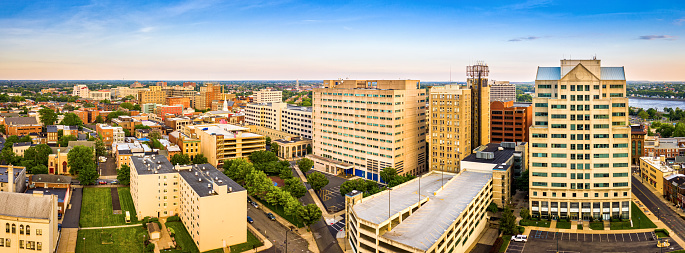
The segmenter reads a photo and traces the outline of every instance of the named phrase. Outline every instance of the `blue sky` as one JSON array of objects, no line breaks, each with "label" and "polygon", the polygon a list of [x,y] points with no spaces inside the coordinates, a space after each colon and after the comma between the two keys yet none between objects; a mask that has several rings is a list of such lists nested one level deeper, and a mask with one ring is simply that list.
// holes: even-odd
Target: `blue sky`
[{"label": "blue sky", "polygon": [[533,81],[537,66],[558,66],[561,58],[590,58],[595,55],[607,66],[625,66],[628,80],[685,80],[685,1],[558,1],[546,0],[512,1],[251,1],[157,1],[153,0],[137,1],[9,1],[0,1],[0,79],[107,79],[154,80],[337,79],[417,79],[427,81],[448,81],[452,70],[452,80],[464,81],[464,67],[481,59],[489,64],[493,80]]}]

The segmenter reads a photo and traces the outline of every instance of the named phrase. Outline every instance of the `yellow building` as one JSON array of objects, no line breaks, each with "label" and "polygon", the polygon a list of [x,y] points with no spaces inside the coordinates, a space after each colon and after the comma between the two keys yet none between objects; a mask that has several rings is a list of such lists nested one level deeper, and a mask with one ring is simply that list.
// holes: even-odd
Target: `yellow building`
[{"label": "yellow building", "polygon": [[419,88],[420,84],[419,80],[324,80],[324,88],[313,89],[313,127],[314,155],[354,165],[354,169],[349,169],[344,172],[375,181],[381,181],[379,174],[382,169],[389,167],[395,168],[399,174],[418,174],[426,170],[426,118],[425,114],[426,96],[425,90]]},{"label": "yellow building", "polygon": [[179,165],[173,166],[164,156],[158,155],[151,156],[138,156],[132,157],[131,178],[131,193],[138,217],[166,217],[178,214],[200,252],[212,250],[246,242],[247,238],[247,191],[210,164],[188,165]]},{"label": "yellow building", "polygon": [[150,85],[149,90],[139,90],[138,93],[138,104],[142,105],[151,103],[154,104],[164,104],[166,99],[164,90],[163,92],[162,90],[162,86],[151,86]]},{"label": "yellow building", "polygon": [[362,199],[363,193],[354,191],[346,195],[346,243],[356,252],[429,252],[433,253],[454,252],[467,252],[469,248],[477,242],[478,235],[487,227],[486,210],[492,199],[492,173],[463,170],[459,174],[432,171],[420,177],[380,193]]},{"label": "yellow building", "polygon": [[170,142],[177,144],[181,150],[182,153],[188,155],[192,161],[197,154],[200,154],[200,146],[201,142],[194,133],[192,138],[179,131],[175,131],[170,133],[169,134],[169,138]]},{"label": "yellow building", "polygon": [[241,158],[246,158],[253,152],[261,150],[265,150],[265,137],[261,135],[250,133],[248,128],[227,124],[206,124],[202,125],[188,125],[183,128],[185,136],[196,136],[200,141],[200,152],[207,158],[209,163],[217,167],[221,167],[225,160],[229,160]]},{"label": "yellow building", "polygon": [[538,67],[536,82],[536,94],[533,100],[533,124],[530,128],[530,205],[533,216],[587,220],[591,217],[607,220],[616,217],[629,218],[631,195],[630,139],[631,129],[628,124],[628,99],[625,95],[626,91],[626,82],[623,67],[601,67],[601,61],[594,60],[561,60],[561,67]]},{"label": "yellow building", "polygon": [[471,145],[471,149],[474,149],[480,146],[487,145],[490,141],[490,86],[488,81],[489,67],[483,63],[479,63],[471,66],[467,66],[467,88],[469,88],[471,92]]},{"label": "yellow building", "polygon": [[52,147],[53,153],[48,156],[48,170],[49,174],[60,175],[72,175],[69,173],[70,167],[68,161],[68,153],[73,147],[78,146],[84,146],[92,148],[93,152],[93,156],[95,159],[95,141],[70,141],[67,147],[53,148]]},{"label": "yellow building", "polygon": [[270,137],[273,142],[277,143],[278,147],[278,151],[277,156],[281,158],[288,159],[292,159],[307,156],[307,147],[311,148],[312,142],[310,139],[304,139],[297,135],[284,132],[257,125],[248,125],[249,131],[253,133],[261,135]]},{"label": "yellow building", "polygon": [[44,252],[48,253],[55,252],[59,236],[58,225],[58,202],[57,195],[45,195],[41,192],[35,192],[31,194],[20,193],[0,192],[0,213],[0,252]]},{"label": "yellow building", "polygon": [[430,170],[436,170],[457,173],[459,170],[459,161],[471,154],[471,130],[472,128],[471,89],[463,89],[458,85],[446,85],[431,88],[429,94],[429,133],[427,140],[429,144]]},{"label": "yellow building", "polygon": [[262,89],[258,91],[255,91],[254,98],[254,102],[257,103],[265,103],[282,102],[282,91],[274,90],[268,88],[266,89]]},{"label": "yellow building", "polygon": [[669,175],[677,174],[677,170],[668,165],[668,164],[665,160],[665,156],[661,155],[663,156],[657,157],[640,157],[640,168],[642,180],[641,179],[642,183],[651,185],[660,193],[665,196],[664,185],[664,177],[671,176]]}]

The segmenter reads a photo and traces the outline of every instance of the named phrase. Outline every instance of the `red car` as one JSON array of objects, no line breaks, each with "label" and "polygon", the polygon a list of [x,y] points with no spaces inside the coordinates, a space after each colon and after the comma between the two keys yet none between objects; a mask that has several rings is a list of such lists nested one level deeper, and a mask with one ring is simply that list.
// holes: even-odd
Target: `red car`
[{"label": "red car", "polygon": [[103,180],[101,180],[97,182],[99,183],[97,184],[103,185],[107,184],[107,182]]}]

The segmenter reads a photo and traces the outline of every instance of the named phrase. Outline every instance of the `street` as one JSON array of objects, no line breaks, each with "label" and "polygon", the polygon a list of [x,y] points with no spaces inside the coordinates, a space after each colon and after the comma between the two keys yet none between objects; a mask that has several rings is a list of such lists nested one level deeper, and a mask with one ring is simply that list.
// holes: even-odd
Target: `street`
[{"label": "street", "polygon": [[637,179],[634,177],[632,177],[632,192],[653,214],[657,215],[662,222],[670,228],[677,234],[681,236],[685,235],[685,220],[683,219],[668,206],[665,204]]},{"label": "street", "polygon": [[[286,234],[287,228],[278,222],[270,220],[260,208],[256,209],[250,205],[248,205],[248,214],[254,221],[253,226],[269,240],[275,245],[273,247],[261,252],[286,252],[285,249]],[[287,238],[288,244],[288,252],[309,252],[307,242],[301,237],[293,232],[288,232]]]}]

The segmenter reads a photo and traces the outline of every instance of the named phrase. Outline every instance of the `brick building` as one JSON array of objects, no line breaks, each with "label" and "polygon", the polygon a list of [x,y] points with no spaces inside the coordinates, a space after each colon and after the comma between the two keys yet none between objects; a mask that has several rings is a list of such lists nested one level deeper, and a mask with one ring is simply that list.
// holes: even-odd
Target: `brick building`
[{"label": "brick building", "polygon": [[491,143],[510,142],[528,142],[529,138],[529,128],[532,124],[532,113],[531,104],[527,103],[516,103],[513,101],[493,101],[491,104]]},{"label": "brick building", "polygon": [[24,135],[28,135],[32,133],[38,133],[42,132],[42,126],[40,125],[35,117],[9,117],[4,119],[4,124],[7,135],[17,135],[19,136]]}]

